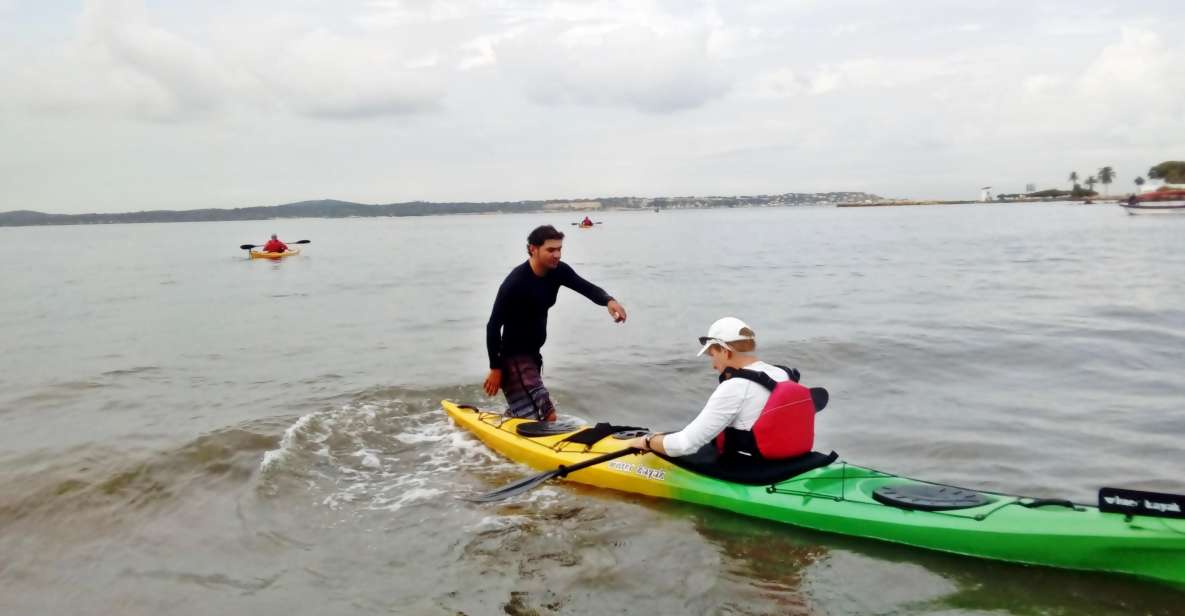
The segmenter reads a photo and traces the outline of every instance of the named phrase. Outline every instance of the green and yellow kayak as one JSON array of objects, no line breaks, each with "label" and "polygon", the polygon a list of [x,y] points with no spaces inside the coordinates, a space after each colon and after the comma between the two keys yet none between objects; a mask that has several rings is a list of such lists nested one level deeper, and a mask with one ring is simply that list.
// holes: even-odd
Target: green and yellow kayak
[{"label": "green and yellow kayak", "polygon": [[294,256],[300,254],[300,249],[290,249],[281,253],[250,250],[250,259],[265,259],[278,260],[287,257]]},{"label": "green and yellow kayak", "polygon": [[[1185,587],[1185,519],[1116,513],[1057,499],[1042,499],[962,489],[916,480],[858,466],[816,452],[788,466],[789,472],[763,478],[748,476],[727,480],[705,474],[705,469],[649,453],[624,456],[573,472],[565,478],[593,486],[688,502],[821,531],[888,541],[911,546],[995,560],[1071,569],[1129,574]],[[519,434],[520,426],[532,423],[445,400],[441,405],[452,419],[498,453],[539,470],[555,470],[623,449],[627,440],[610,435],[589,445],[567,441],[589,425],[572,425],[567,432],[530,437]]]}]

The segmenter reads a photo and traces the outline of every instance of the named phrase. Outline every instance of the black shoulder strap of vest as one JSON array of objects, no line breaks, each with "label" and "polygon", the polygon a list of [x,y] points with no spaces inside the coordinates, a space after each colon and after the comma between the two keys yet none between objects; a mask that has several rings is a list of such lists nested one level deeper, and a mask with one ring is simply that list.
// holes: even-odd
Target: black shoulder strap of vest
[{"label": "black shoulder strap of vest", "polygon": [[718,381],[722,383],[732,378],[739,378],[751,381],[763,386],[769,391],[773,391],[777,383],[774,379],[764,372],[745,369],[740,369],[726,368],[721,374]]},{"label": "black shoulder strap of vest", "polygon": [[800,372],[796,369],[791,368],[783,365],[774,365],[779,368],[780,368],[786,372],[789,377],[789,379],[797,383],[800,381]]}]

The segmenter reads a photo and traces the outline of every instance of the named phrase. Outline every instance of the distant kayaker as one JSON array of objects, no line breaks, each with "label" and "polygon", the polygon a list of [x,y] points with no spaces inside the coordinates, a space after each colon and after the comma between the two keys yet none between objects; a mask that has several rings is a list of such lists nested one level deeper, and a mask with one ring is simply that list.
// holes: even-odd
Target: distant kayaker
[{"label": "distant kayaker", "polygon": [[288,249],[287,245],[278,239],[277,234],[272,234],[269,241],[265,245],[263,249],[264,252],[277,253],[282,253],[287,251]]},{"label": "distant kayaker", "polygon": [[569,266],[561,261],[563,233],[549,225],[536,227],[528,236],[528,260],[513,269],[500,286],[487,326],[487,348],[490,371],[484,383],[485,392],[492,396],[501,388],[508,401],[507,415],[549,421],[555,420],[555,408],[541,379],[542,359],[540,351],[545,342],[548,311],[554,305],[561,286],[567,287],[583,295],[598,305],[605,306],[615,322],[622,323],[627,317],[625,309],[604,290],[582,278]]},{"label": "distant kayaker", "polygon": [[726,457],[735,463],[794,457],[809,452],[813,441],[814,407],[809,390],[797,384],[799,373],[795,370],[766,363],[755,356],[756,342],[754,331],[738,318],[726,316],[712,324],[706,336],[699,338],[702,347],[698,355],[709,354],[714,370],[721,375],[719,384],[697,417],[682,430],[667,434],[653,434],[633,439],[628,446],[676,457],[694,456],[695,461],[710,462]]},{"label": "distant kayaker", "polygon": [[581,226],[591,226],[594,224],[592,220],[587,216],[581,221]]}]

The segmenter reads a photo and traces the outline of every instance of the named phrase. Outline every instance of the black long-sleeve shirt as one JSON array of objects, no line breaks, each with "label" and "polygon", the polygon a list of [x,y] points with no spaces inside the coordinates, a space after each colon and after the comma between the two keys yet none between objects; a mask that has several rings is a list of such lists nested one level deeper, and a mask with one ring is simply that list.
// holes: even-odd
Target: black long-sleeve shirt
[{"label": "black long-sleeve shirt", "polygon": [[546,340],[546,327],[549,308],[555,304],[559,287],[565,286],[581,294],[598,305],[605,306],[612,298],[604,290],[582,278],[569,266],[561,261],[556,269],[549,271],[543,276],[536,276],[528,261],[513,269],[500,286],[487,326],[486,338],[490,369],[501,368],[501,361],[504,356],[526,354],[541,358],[540,350]]}]

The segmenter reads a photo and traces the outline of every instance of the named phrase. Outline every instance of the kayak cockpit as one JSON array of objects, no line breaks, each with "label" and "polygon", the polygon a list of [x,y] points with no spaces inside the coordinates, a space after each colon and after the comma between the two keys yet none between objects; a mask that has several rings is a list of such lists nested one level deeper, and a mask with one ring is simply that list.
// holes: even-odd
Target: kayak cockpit
[{"label": "kayak cockpit", "polygon": [[783,482],[809,471],[829,465],[838,458],[838,454],[833,451],[828,454],[812,452],[791,459],[750,463],[732,463],[718,459],[706,461],[696,456],[677,457],[655,454],[674,465],[698,474],[733,483],[748,485],[772,485]]}]

